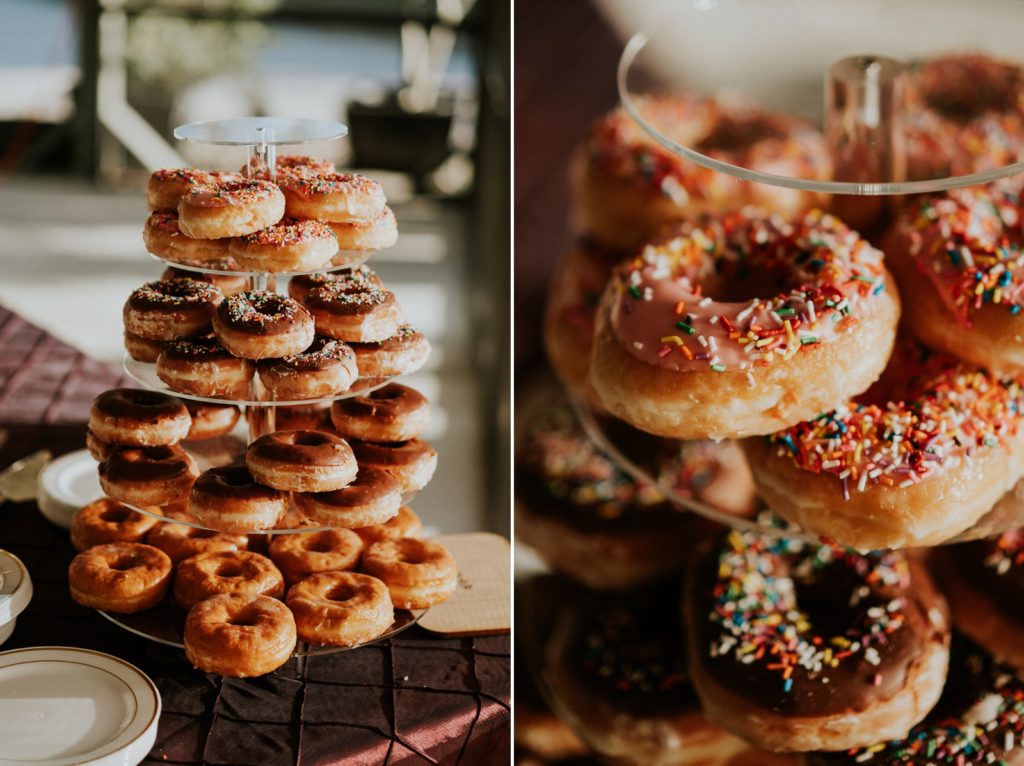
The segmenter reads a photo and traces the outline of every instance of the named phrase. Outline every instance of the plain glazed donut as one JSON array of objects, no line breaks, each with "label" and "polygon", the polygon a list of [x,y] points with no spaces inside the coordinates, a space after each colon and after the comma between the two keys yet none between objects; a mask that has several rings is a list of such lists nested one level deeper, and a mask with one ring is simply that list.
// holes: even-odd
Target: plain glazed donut
[{"label": "plain glazed donut", "polygon": [[173,594],[178,605],[187,610],[202,600],[221,593],[237,594],[251,597],[262,595],[280,599],[284,594],[284,580],[281,573],[270,559],[257,553],[246,551],[217,551],[196,555],[181,562],[174,571]]},{"label": "plain glazed donut", "polygon": [[935,588],[922,564],[895,551],[862,556],[846,550],[732,530],[718,547],[705,552],[694,567],[687,586],[685,619],[692,681],[708,718],[760,748],[785,751],[842,750],[904,737],[938,701],[948,668],[950,631],[945,601]]},{"label": "plain glazed donut", "polygon": [[336,289],[345,290],[360,290],[373,287],[382,288],[383,283],[375,272],[367,266],[358,266],[348,271],[342,272],[318,273],[292,276],[288,284],[288,295],[299,302],[304,303],[306,296],[313,290],[326,285],[340,283]]},{"label": "plain glazed donut", "polygon": [[363,395],[336,401],[331,406],[331,420],[338,433],[345,437],[374,442],[393,442],[406,441],[420,436],[426,429],[429,421],[430,405],[426,397],[412,388],[396,383],[389,384]]},{"label": "plain glazed donut", "polygon": [[351,290],[339,283],[329,283],[310,292],[303,303],[312,315],[318,333],[343,341],[366,342],[380,342],[393,336],[398,332],[403,320],[401,309],[393,292],[379,288],[369,288],[358,290]]},{"label": "plain glazed donut", "polygon": [[239,180],[241,176],[204,171],[190,168],[180,169],[161,169],[151,173],[147,186],[147,206],[150,211],[176,211],[181,197],[197,187],[214,184],[221,180]]},{"label": "plain glazed donut", "polygon": [[299,174],[284,174],[277,180],[285,198],[287,215],[296,218],[308,218],[329,222],[361,221],[366,222],[373,221],[384,211],[386,200],[382,186],[378,181],[359,175],[348,173],[331,173],[314,176]]},{"label": "plain glazed donut", "polygon": [[351,348],[343,342],[317,335],[310,346],[302,352],[279,359],[264,359],[258,363],[257,368],[261,381],[274,398],[281,401],[312,399],[331,396],[347,391],[359,376],[355,355]]},{"label": "plain glazed donut", "polygon": [[248,359],[280,358],[300,353],[310,346],[314,338],[314,322],[308,311],[295,301],[274,292],[255,290],[232,296],[222,303],[213,319],[214,332],[223,345],[233,354]]},{"label": "plain glazed donut", "polygon": [[[100,498],[79,510],[72,519],[70,530],[71,545],[79,552],[98,545],[123,542],[142,543],[148,532],[161,522],[155,516],[140,513],[110,498]],[[149,508],[150,513],[160,514],[159,508]]]},{"label": "plain glazed donut", "polygon": [[194,271],[172,267],[168,267],[159,278],[163,281],[184,278],[188,278],[208,283],[219,289],[225,297],[237,294],[248,289],[250,281],[247,277],[228,273],[220,274]]},{"label": "plain glazed donut", "polygon": [[309,576],[289,589],[286,601],[295,618],[298,634],[303,641],[316,644],[340,646],[354,646],[370,641],[388,630],[394,621],[394,611],[388,589],[381,581],[368,575],[351,572],[326,572]]},{"label": "plain glazed donut", "polygon": [[163,346],[164,341],[156,341],[147,339],[125,330],[124,333],[124,342],[126,351],[131,358],[137,361],[145,363],[155,363]]},{"label": "plain glazed donut", "polygon": [[211,320],[223,298],[222,293],[213,285],[193,279],[176,279],[167,281],[156,281],[145,284],[132,293],[125,304],[123,314],[125,330],[146,339],[158,341],[166,341],[202,335],[209,332]]},{"label": "plain glazed donut", "polygon": [[[150,532],[146,540],[148,544],[165,552],[175,564],[197,555],[220,551],[242,551],[248,548],[247,536],[230,534],[170,521],[159,525]],[[172,520],[178,517],[171,515]]]},{"label": "plain glazed donut", "polygon": [[249,445],[246,454],[246,465],[256,481],[279,490],[298,492],[329,492],[346,487],[356,478],[357,466],[353,451],[342,438],[322,431],[277,431],[258,438]]},{"label": "plain glazed donut", "polygon": [[355,480],[344,489],[323,493],[296,493],[293,497],[294,503],[307,518],[326,526],[351,529],[385,523],[397,513],[402,503],[402,487],[399,481],[383,470],[367,466],[360,466]]},{"label": "plain glazed donut", "polygon": [[1024,184],[1004,182],[995,186],[964,189],[917,200],[905,209],[885,241],[887,259],[904,293],[915,297],[905,305],[906,323],[911,332],[928,345],[994,372],[1017,375],[1024,372],[1024,256],[1021,251],[1024,220]]},{"label": "plain glazed donut", "polygon": [[377,468],[386,472],[399,481],[405,494],[417,492],[427,485],[433,476],[437,465],[437,452],[431,445],[419,438],[398,442],[371,442],[351,440],[350,444],[360,466]]},{"label": "plain glazed donut", "polygon": [[165,506],[188,494],[199,472],[194,461],[183,449],[175,445],[147,447],[122,447],[99,465],[99,478],[101,487],[105,494],[114,499],[136,506]]},{"label": "plain glazed donut", "polygon": [[1021,427],[1024,394],[1018,382],[996,377],[908,342],[899,344],[885,376],[865,396],[766,438],[742,442],[760,494],[771,509],[802,528],[860,550],[894,547],[935,545],[965,530],[993,507],[1024,473],[1024,431]]},{"label": "plain glazed donut", "polygon": [[696,225],[686,225],[645,248],[640,256],[619,266],[606,289],[598,313],[590,372],[591,382],[608,411],[642,430],[677,439],[720,439],[773,432],[812,417],[865,390],[882,372],[894,343],[900,301],[878,251],[835,218],[817,211],[789,222],[752,210]]},{"label": "plain glazed donut", "polygon": [[402,506],[396,515],[383,524],[368,526],[352,530],[362,541],[364,545],[369,545],[375,542],[398,539],[405,537],[419,537],[422,532],[422,522],[415,512],[408,506]]},{"label": "plain glazed donut", "polygon": [[[372,252],[394,246],[398,239],[398,226],[393,211],[386,206],[383,211],[370,222],[355,221],[343,222],[331,222],[329,225],[336,238],[340,254],[351,253],[361,259],[367,251]],[[339,262],[336,257],[334,262],[341,266],[345,261]]]},{"label": "plain glazed donut", "polygon": [[185,402],[191,417],[192,423],[186,439],[190,441],[199,441],[217,438],[231,432],[239,419],[241,412],[237,406],[231,405],[220,405],[190,400]]},{"label": "plain glazed donut", "polygon": [[[157,211],[150,214],[145,223],[143,231],[143,239],[147,252],[171,262],[190,264],[208,264],[222,261],[229,256],[229,239],[196,239],[185,235],[179,230],[178,213]],[[190,273],[178,277],[196,278]]]},{"label": "plain glazed donut", "polygon": [[[657,144],[625,109],[620,107],[598,122],[573,156],[570,173],[574,204],[572,217],[579,232],[610,248],[632,250],[668,223],[693,219],[704,213],[716,215],[752,204],[786,215],[797,215],[821,203],[820,195],[741,181],[678,156]],[[715,159],[747,168],[803,178],[831,179],[831,163],[824,136],[806,122],[786,116],[727,106],[704,99],[675,96],[648,96],[635,100],[640,113],[661,132]]]},{"label": "plain glazed donut", "polygon": [[273,528],[288,511],[288,497],[287,493],[259,484],[244,466],[223,466],[206,470],[196,480],[190,496],[189,507],[197,522],[212,529],[239,534]]},{"label": "plain glazed donut", "polygon": [[225,593],[203,600],[189,610],[184,629],[184,646],[187,659],[200,671],[232,677],[253,677],[270,673],[285,663],[291,656],[297,640],[295,622],[291,612],[281,601],[267,596],[253,596]]},{"label": "plain glazed donut", "polygon": [[106,391],[95,398],[90,409],[89,430],[97,440],[113,445],[150,446],[163,446],[177,443],[186,437],[191,426],[191,418],[183,402],[172,396],[158,392],[140,389],[119,388]]},{"label": "plain glazed donut", "polygon": [[243,399],[248,398],[251,382],[255,373],[255,364],[250,360],[236,356],[226,349],[214,334],[197,338],[166,342],[157,359],[155,370],[157,377],[172,390],[181,393],[216,398]]},{"label": "plain glazed donut", "polygon": [[350,344],[355,354],[360,373],[364,377],[386,377],[409,374],[418,370],[423,366],[430,352],[430,344],[422,333],[409,324],[402,324],[396,334],[383,341],[367,343],[354,343]]},{"label": "plain glazed donut", "polygon": [[310,575],[328,572],[356,570],[363,547],[363,541],[355,531],[344,529],[330,529],[316,532],[274,535],[269,546],[269,553],[271,558],[284,575],[287,582],[293,584]]},{"label": "plain glazed donut", "polygon": [[202,239],[213,239],[243,236],[272,226],[281,220],[284,215],[285,201],[280,189],[270,182],[255,180],[240,180],[209,186],[200,186],[194,188],[182,196],[178,206],[179,228],[187,236]]},{"label": "plain glazed donut", "polygon": [[449,552],[439,543],[418,538],[405,537],[395,540],[386,540],[374,543],[367,547],[363,554],[361,569],[366,573],[382,580],[390,592],[395,608],[412,609],[424,609],[447,600],[456,590],[458,579],[456,562]]},{"label": "plain glazed donut", "polygon": [[163,552],[151,546],[138,543],[119,542],[96,546],[78,554],[72,561],[68,570],[68,580],[72,599],[81,606],[118,613],[133,613],[152,608],[161,601],[170,582],[172,567],[171,559]]},{"label": "plain glazed donut", "polygon": [[304,271],[317,268],[329,263],[338,250],[338,242],[329,226],[319,221],[285,218],[273,226],[231,240],[229,253],[244,268],[270,272]]}]

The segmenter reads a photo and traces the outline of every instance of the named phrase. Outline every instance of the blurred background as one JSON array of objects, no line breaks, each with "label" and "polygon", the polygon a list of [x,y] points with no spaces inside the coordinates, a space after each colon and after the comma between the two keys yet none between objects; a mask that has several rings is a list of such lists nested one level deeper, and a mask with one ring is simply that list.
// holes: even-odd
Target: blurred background
[{"label": "blurred background", "polygon": [[143,189],[152,169],[189,165],[236,170],[245,161],[244,150],[179,143],[171,137],[174,126],[199,120],[264,115],[340,120],[350,127],[346,140],[301,146],[300,152],[323,156],[381,180],[399,222],[400,242],[376,256],[371,264],[399,298],[410,320],[425,332],[434,348],[426,369],[406,379],[435,402],[431,430],[425,435],[441,453],[437,475],[415,504],[420,515],[445,532],[485,529],[509,533],[509,226],[510,184],[509,3],[471,0],[0,0],[0,303],[90,355],[119,368],[123,355],[121,308],[131,289],[158,276],[164,267],[145,253],[140,236],[146,212]]}]

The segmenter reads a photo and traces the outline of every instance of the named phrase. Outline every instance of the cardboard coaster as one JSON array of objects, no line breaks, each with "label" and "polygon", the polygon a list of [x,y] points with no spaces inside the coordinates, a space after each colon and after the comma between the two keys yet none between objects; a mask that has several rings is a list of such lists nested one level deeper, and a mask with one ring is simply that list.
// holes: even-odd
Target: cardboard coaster
[{"label": "cardboard coaster", "polygon": [[510,544],[506,538],[492,533],[469,533],[440,536],[434,539],[449,550],[457,562],[459,570],[459,582],[457,590],[446,602],[430,608],[418,623],[421,627],[431,632],[452,636],[491,634],[509,632],[511,627]]}]

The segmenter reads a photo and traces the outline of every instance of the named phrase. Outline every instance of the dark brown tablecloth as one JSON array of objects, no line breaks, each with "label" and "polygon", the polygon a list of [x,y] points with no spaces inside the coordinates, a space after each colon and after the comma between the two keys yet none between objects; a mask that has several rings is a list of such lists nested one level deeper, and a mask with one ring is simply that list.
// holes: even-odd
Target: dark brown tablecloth
[{"label": "dark brown tablecloth", "polygon": [[[156,744],[145,764],[276,765],[506,764],[510,757],[510,645],[508,636],[443,639],[415,627],[380,645],[308,659],[302,673],[294,660],[269,676],[250,680],[227,679],[194,671],[180,651],[127,633],[97,613],[74,604],[67,593],[66,569],[74,554],[66,532],[46,522],[32,502],[0,505],[0,545],[25,561],[34,582],[35,596],[3,650],[38,645],[80,646],[117,655],[138,666],[156,682],[164,704]],[[0,429],[7,432],[0,449],[0,467],[43,447],[57,455],[83,447],[88,404],[96,393],[118,382],[119,375],[0,308]]]}]

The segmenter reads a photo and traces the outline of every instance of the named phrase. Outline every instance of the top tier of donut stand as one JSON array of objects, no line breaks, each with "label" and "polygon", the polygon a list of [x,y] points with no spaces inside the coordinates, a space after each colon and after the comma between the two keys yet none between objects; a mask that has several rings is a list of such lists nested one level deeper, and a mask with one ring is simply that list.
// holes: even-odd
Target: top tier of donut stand
[{"label": "top tier of donut stand", "polygon": [[[978,172],[907,180],[906,144],[903,133],[906,81],[911,62],[939,54],[971,50],[1014,61],[1020,58],[1016,31],[1024,27],[1024,3],[1008,0],[985,0],[977,4],[936,4],[927,0],[849,2],[840,0],[689,0],[683,3],[605,4],[614,27],[658,31],[633,35],[623,49],[617,68],[617,87],[622,106],[651,139],[677,156],[733,178],[777,187],[833,195],[833,209],[855,221],[858,211],[878,211],[894,205],[901,195],[931,193],[989,183],[1024,172],[1024,162],[997,164]],[[704,154],[697,143],[687,145],[655,114],[644,112],[643,94],[686,92],[805,117],[822,128],[835,163],[831,180],[798,175],[804,168],[795,162],[787,175],[732,163]],[[635,479],[658,486],[674,504],[729,526],[780,534],[775,517],[742,518],[678,492],[657,479],[654,468],[639,458],[626,439],[604,425],[584,401],[574,398],[574,405],[590,438]],[[946,543],[989,537],[1024,524],[1024,480],[977,523]],[[816,541],[819,537],[787,524],[786,537]]]}]

